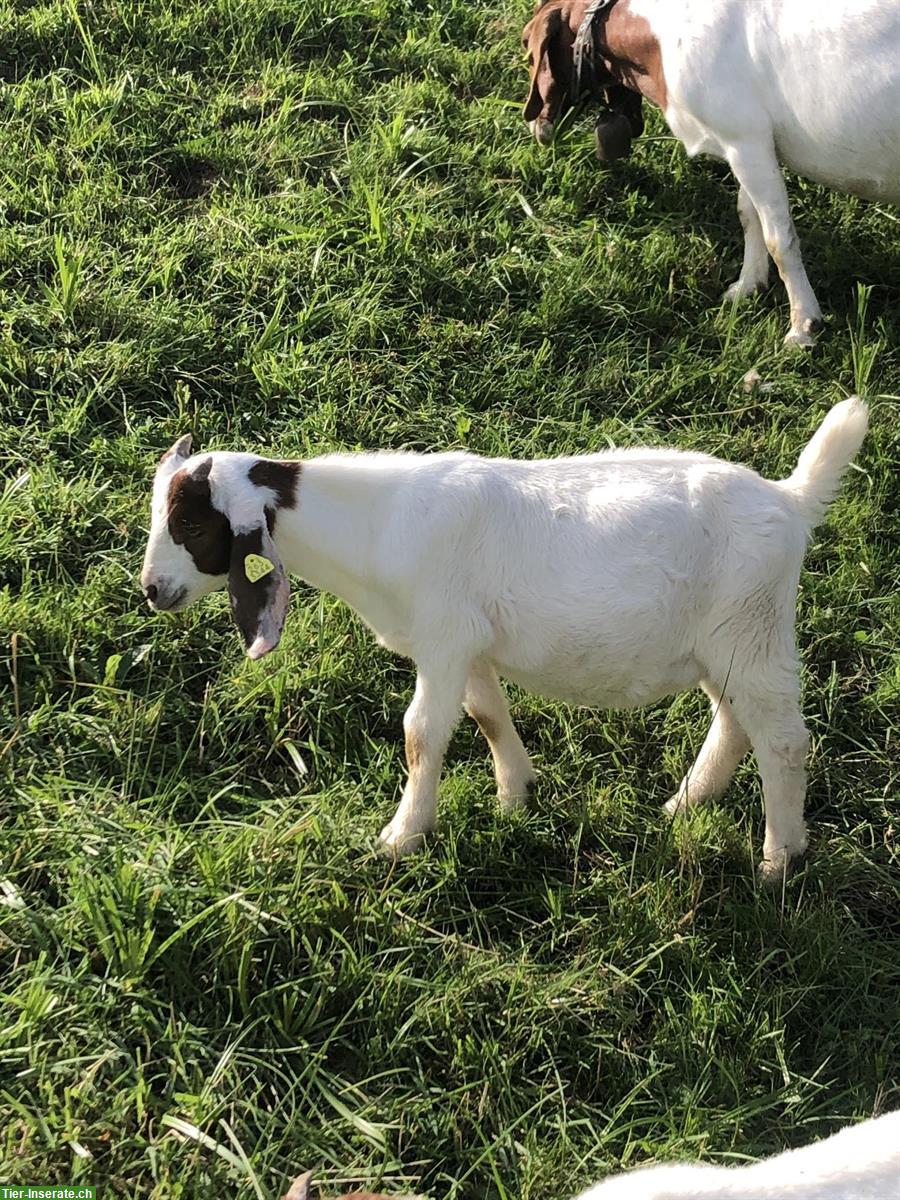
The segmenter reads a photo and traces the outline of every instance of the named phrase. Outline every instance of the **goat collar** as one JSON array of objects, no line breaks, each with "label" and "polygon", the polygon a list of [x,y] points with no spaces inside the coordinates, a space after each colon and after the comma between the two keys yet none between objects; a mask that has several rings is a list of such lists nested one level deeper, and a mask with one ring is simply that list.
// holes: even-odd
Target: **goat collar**
[{"label": "goat collar", "polygon": [[597,81],[596,40],[598,20],[614,6],[617,0],[591,0],[577,31],[573,47],[573,65],[570,97],[573,105],[577,104],[585,92],[596,93],[600,86]]}]

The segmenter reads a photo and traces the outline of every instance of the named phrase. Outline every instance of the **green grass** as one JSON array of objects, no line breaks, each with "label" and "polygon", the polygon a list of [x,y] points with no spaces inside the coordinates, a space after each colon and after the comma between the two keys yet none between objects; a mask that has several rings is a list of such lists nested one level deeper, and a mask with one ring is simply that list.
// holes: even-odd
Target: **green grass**
[{"label": "green grass", "polygon": [[[832,321],[814,356],[785,355],[783,289],[733,312],[717,299],[740,265],[733,185],[721,164],[688,161],[657,118],[626,164],[599,169],[584,121],[549,152],[530,142],[519,112],[526,88],[517,40],[526,6],[409,0],[133,0],[0,2],[0,436],[4,480],[0,503],[0,880],[0,1180],[97,1183],[102,1197],[275,1198],[299,1169],[313,1167],[330,1190],[358,1182],[455,1200],[564,1199],[607,1170],[667,1156],[738,1160],[809,1140],[900,1100],[900,880],[898,858],[900,396],[898,215],[794,181],[792,195],[812,280]],[[758,777],[747,763],[721,805],[672,830],[658,811],[702,739],[707,715],[697,694],[636,714],[592,714],[515,693],[513,714],[542,775],[534,814],[513,820],[495,812],[487,751],[473,727],[461,724],[447,759],[440,834],[421,858],[393,867],[374,857],[373,836],[392,812],[403,776],[401,717],[413,683],[409,667],[378,649],[345,608],[298,585],[283,650],[258,665],[244,660],[221,595],[170,621],[148,613],[136,592],[152,467],[161,450],[189,428],[203,446],[307,455],[339,447],[456,448],[525,456],[649,442],[700,448],[784,476],[828,404],[859,388],[873,401],[871,436],[806,558],[798,612],[812,750],[808,801],[813,854],[781,898],[757,894],[751,866],[762,835]],[[740,380],[753,367],[768,386],[747,396]]]}]

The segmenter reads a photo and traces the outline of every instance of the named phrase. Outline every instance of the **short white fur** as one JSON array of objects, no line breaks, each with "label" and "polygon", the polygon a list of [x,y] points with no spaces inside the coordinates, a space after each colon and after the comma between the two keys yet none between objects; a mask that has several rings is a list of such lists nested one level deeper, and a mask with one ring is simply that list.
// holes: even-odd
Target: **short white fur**
[{"label": "short white fur", "polygon": [[661,1165],[623,1173],[599,1183],[582,1194],[577,1200],[886,1200],[900,1196],[900,1111],[852,1125],[811,1145],[786,1152],[743,1167],[722,1167],[699,1164]]}]

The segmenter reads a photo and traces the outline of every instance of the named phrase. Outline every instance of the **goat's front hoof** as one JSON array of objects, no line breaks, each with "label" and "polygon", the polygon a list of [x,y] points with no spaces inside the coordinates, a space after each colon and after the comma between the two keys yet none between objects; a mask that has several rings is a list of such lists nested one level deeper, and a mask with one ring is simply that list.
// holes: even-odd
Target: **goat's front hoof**
[{"label": "goat's front hoof", "polygon": [[819,317],[805,318],[797,327],[792,327],[784,339],[785,346],[793,348],[808,349],[814,348],[816,344],[816,336],[824,327],[824,321]]},{"label": "goat's front hoof", "polygon": [[769,284],[768,277],[747,280],[740,278],[728,287],[724,293],[722,299],[733,303],[753,296],[767,290]]},{"label": "goat's front hoof", "polygon": [[381,857],[390,858],[397,858],[412,855],[419,852],[423,848],[426,836],[425,832],[404,830],[402,826],[395,826],[393,821],[383,828],[379,837],[377,845],[377,851]]},{"label": "goat's front hoof", "polygon": [[687,805],[681,794],[676,794],[663,804],[663,812],[672,818],[687,812]]},{"label": "goat's front hoof", "polygon": [[792,851],[780,849],[761,861],[757,869],[757,877],[761,886],[770,891],[775,891],[779,890],[800,864],[805,854],[805,846]]},{"label": "goat's front hoof", "polygon": [[536,789],[536,777],[532,775],[520,784],[505,791],[498,791],[498,801],[502,812],[510,812],[523,811],[529,808]]}]

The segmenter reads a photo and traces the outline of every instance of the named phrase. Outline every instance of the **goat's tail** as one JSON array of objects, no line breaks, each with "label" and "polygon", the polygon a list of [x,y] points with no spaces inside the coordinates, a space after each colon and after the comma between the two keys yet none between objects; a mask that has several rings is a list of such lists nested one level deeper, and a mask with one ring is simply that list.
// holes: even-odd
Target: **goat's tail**
[{"label": "goat's tail", "polygon": [[821,520],[828,505],[837,494],[843,474],[859,450],[867,430],[868,418],[868,407],[862,399],[854,396],[833,406],[800,455],[796,469],[789,478],[780,482],[780,486],[792,493],[811,528]]}]

